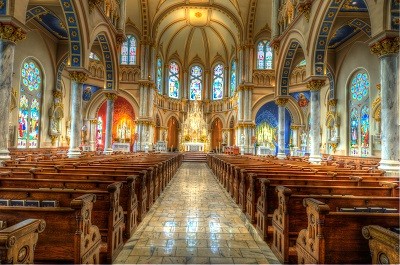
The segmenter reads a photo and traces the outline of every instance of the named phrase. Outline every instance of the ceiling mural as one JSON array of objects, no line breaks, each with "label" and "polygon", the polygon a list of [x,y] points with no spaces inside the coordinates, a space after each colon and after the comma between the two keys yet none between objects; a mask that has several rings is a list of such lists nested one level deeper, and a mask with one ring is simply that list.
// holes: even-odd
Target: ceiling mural
[{"label": "ceiling mural", "polygon": [[59,39],[66,40],[68,39],[68,35],[66,27],[62,20],[55,14],[51,11],[45,7],[41,6],[35,6],[27,11],[26,21],[28,21],[33,19],[37,22],[48,31],[53,34],[53,35]]},{"label": "ceiling mural", "polygon": [[352,37],[361,31],[365,33],[366,35],[370,36],[371,34],[371,29],[368,23],[367,23],[362,20],[358,19],[355,19],[350,21],[336,30],[336,31],[331,38],[328,47],[331,48],[335,48],[339,46]]}]

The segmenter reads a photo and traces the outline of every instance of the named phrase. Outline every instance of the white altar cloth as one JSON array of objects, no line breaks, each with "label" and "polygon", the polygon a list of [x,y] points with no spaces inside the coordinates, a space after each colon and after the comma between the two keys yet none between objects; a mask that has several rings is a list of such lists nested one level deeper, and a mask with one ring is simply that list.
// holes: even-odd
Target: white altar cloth
[{"label": "white altar cloth", "polygon": [[191,151],[204,152],[205,148],[205,144],[203,143],[187,142],[188,143],[183,143],[184,147],[184,150],[187,151]]}]

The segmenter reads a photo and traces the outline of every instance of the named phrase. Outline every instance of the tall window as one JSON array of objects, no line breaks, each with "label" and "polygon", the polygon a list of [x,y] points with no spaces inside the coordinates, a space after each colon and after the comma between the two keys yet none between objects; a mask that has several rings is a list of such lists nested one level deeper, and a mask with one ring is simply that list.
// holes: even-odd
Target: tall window
[{"label": "tall window", "polygon": [[40,113],[42,94],[42,74],[37,64],[32,60],[25,61],[21,70],[21,85],[20,90],[19,113],[18,144],[18,148],[37,148],[38,146],[40,126]]},{"label": "tall window", "polygon": [[272,49],[270,46],[268,41],[264,40],[265,41],[260,41],[257,48],[257,68],[260,69],[272,69],[272,55],[273,57]]},{"label": "tall window", "polygon": [[177,63],[175,62],[171,62],[169,66],[169,86],[168,84],[169,90],[169,97],[174,98],[178,98],[179,96],[179,90],[180,86],[179,77],[179,67]]},{"label": "tall window", "polygon": [[190,72],[190,88],[189,90],[190,100],[201,100],[202,84],[202,68],[199,66],[192,66]]},{"label": "tall window", "polygon": [[236,62],[237,61],[233,60],[231,65],[231,69],[230,84],[230,93],[232,97],[235,92],[237,83],[236,82]]},{"label": "tall window", "polygon": [[223,90],[224,76],[224,68],[222,64],[218,64],[214,67],[213,74],[214,72],[212,89],[213,93],[213,100],[217,100],[222,99],[223,95]]},{"label": "tall window", "polygon": [[121,64],[124,65],[135,65],[137,60],[137,43],[136,38],[132,35],[127,35],[127,39],[125,41],[122,45],[121,52]]},{"label": "tall window", "polygon": [[357,72],[353,77],[351,82],[350,93],[350,100],[349,104],[350,110],[349,118],[350,122],[350,155],[359,156],[370,156],[370,136],[369,138],[370,131],[369,118],[370,114],[369,101],[369,92],[370,84],[368,75],[364,72]]},{"label": "tall window", "polygon": [[159,94],[162,94],[163,72],[163,66],[161,58],[158,58],[157,61],[157,74],[156,81],[157,89]]}]

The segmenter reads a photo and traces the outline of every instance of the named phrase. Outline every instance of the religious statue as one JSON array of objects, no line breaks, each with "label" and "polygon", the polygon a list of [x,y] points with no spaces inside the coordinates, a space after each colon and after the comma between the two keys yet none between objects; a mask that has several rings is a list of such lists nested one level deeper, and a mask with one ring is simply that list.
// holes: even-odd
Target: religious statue
[{"label": "religious statue", "polygon": [[307,144],[307,134],[304,130],[301,135],[301,146],[306,146]]}]

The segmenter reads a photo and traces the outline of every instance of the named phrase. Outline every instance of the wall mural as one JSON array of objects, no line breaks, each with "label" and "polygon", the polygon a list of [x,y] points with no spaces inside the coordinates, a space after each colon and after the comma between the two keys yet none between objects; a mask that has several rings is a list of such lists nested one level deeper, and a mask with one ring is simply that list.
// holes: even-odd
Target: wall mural
[{"label": "wall mural", "polygon": [[[278,106],[273,101],[267,103],[261,107],[257,113],[255,121],[256,123],[256,132],[257,142],[259,145],[268,147],[275,150],[277,153],[278,137]],[[285,148],[289,148],[290,134],[290,126],[292,118],[290,113],[286,108],[285,113]]]},{"label": "wall mural", "polygon": [[100,91],[100,87],[95,86],[87,84],[84,84],[83,86],[82,99],[87,102],[91,100],[92,97],[99,89]]},{"label": "wall mural", "polygon": [[[114,103],[113,128],[112,136],[113,142],[128,143],[133,144],[134,140],[135,130],[136,126],[135,121],[135,115],[134,110],[131,104],[124,98],[118,97]],[[101,106],[98,112],[97,144],[100,149],[104,148],[106,125],[106,118],[107,102],[105,101]]]}]

